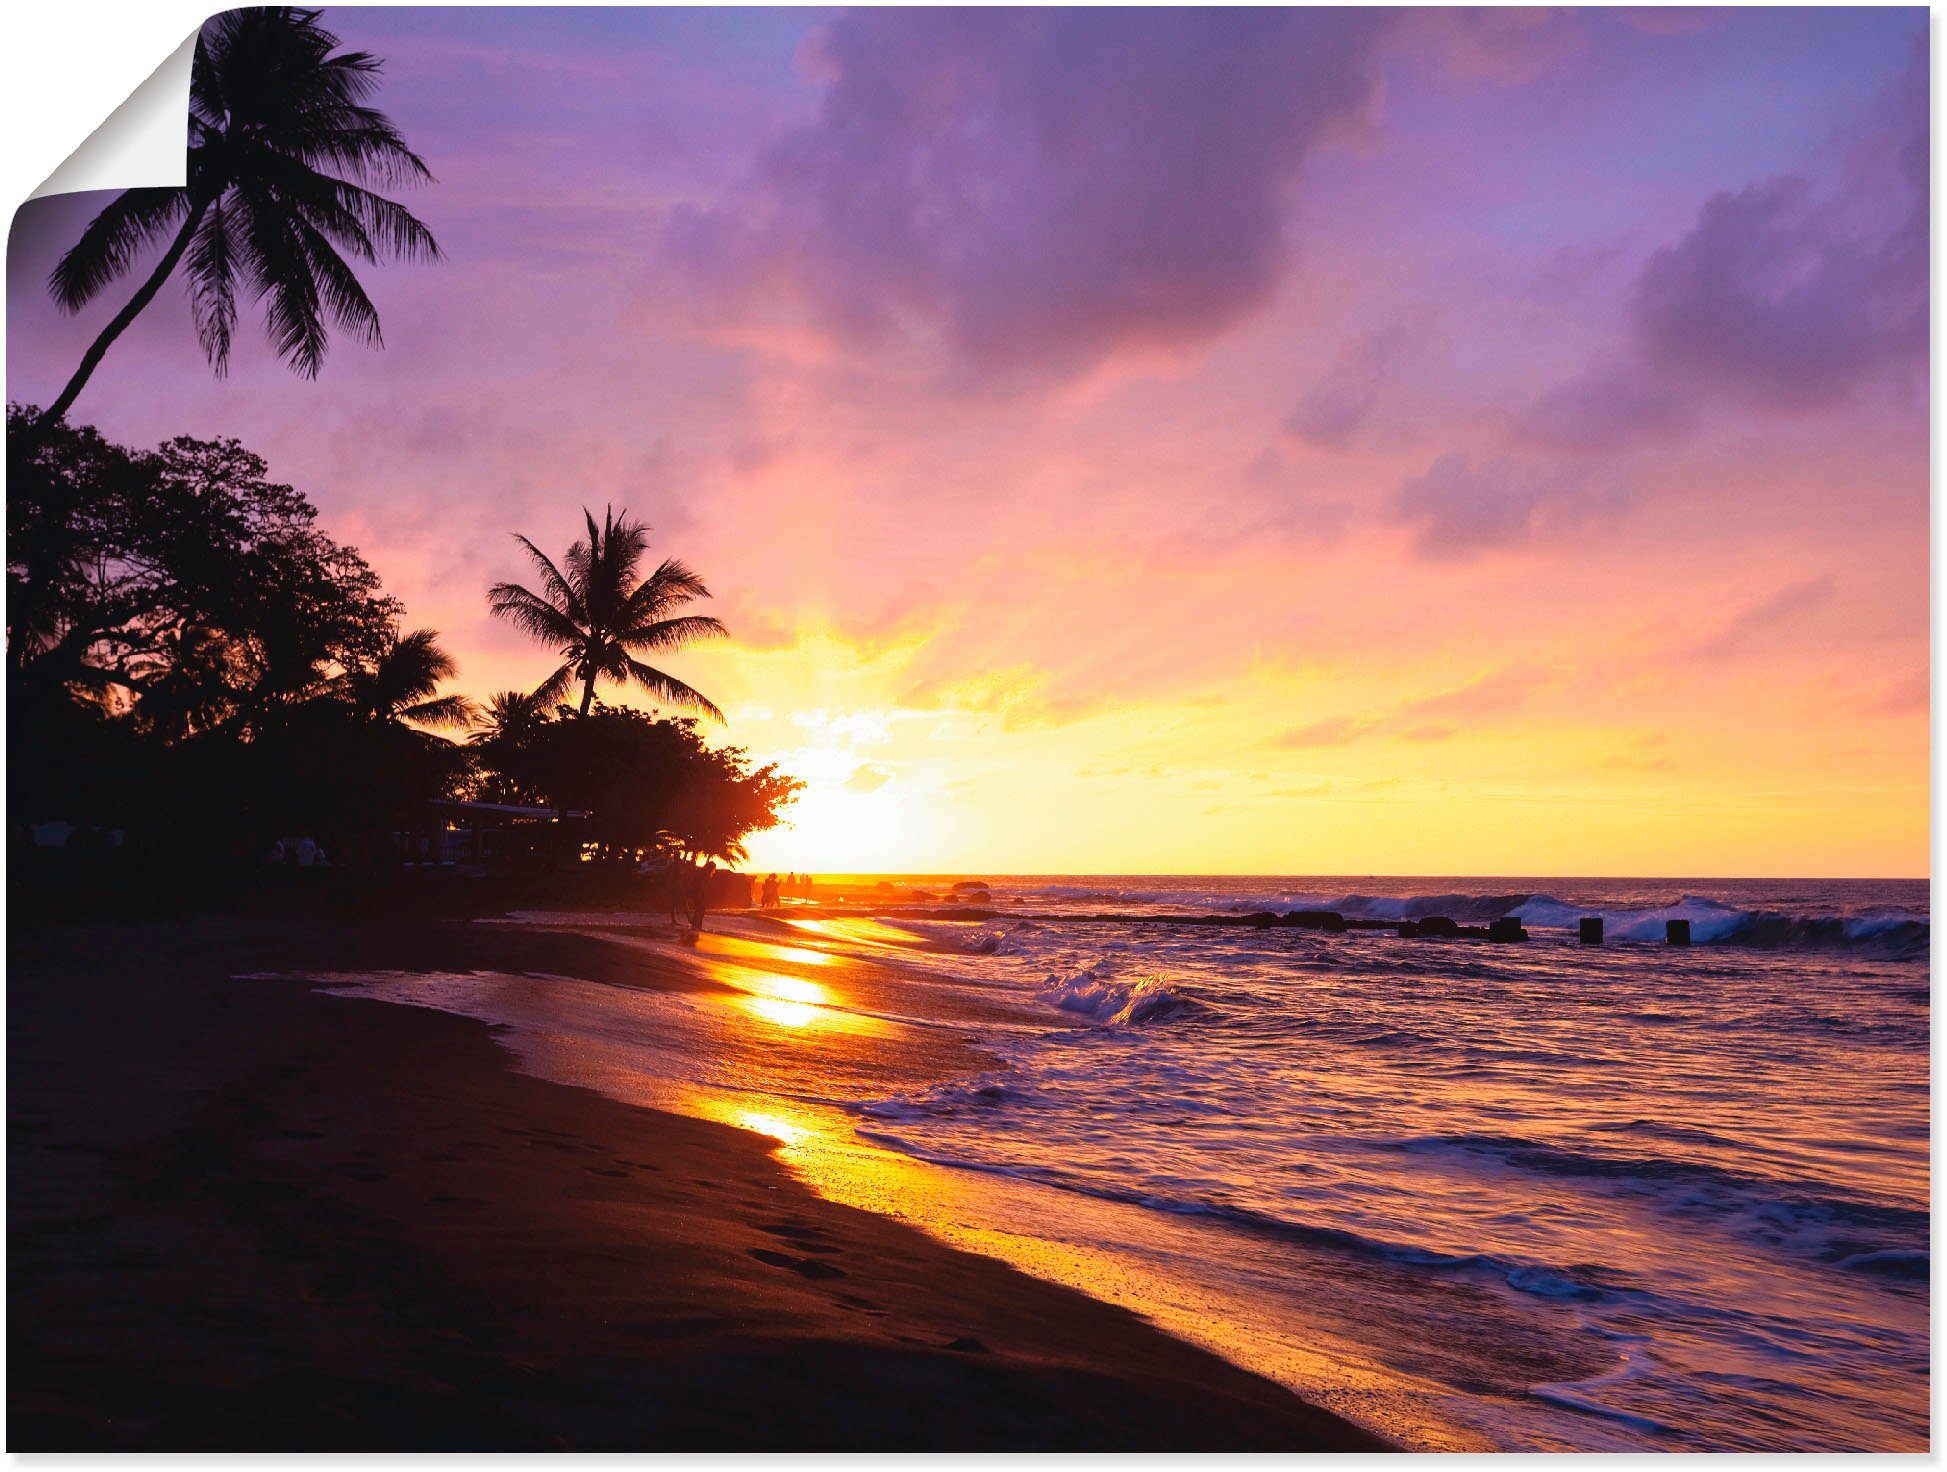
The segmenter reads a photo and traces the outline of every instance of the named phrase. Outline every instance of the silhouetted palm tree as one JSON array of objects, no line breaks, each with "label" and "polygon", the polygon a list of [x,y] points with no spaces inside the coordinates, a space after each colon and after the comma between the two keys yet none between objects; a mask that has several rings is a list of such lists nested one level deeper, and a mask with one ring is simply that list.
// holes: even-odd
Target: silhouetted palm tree
[{"label": "silhouetted palm tree", "polygon": [[663,702],[697,709],[720,721],[723,713],[701,693],[634,657],[637,653],[669,652],[726,632],[719,620],[703,615],[670,616],[682,605],[711,595],[698,576],[680,561],[667,559],[645,578],[638,569],[648,549],[647,528],[610,509],[600,525],[586,508],[587,540],[573,543],[560,568],[525,537],[516,537],[541,573],[540,592],[503,581],[489,591],[490,612],[517,624],[536,640],[555,649],[565,661],[534,694],[543,705],[556,703],[575,682],[581,683],[580,715],[588,715],[598,680],[632,681]]},{"label": "silhouetted palm tree", "polygon": [[350,669],[333,681],[333,692],[360,720],[387,724],[405,722],[434,727],[468,726],[476,719],[477,707],[462,695],[435,696],[439,684],[455,675],[456,663],[439,645],[437,630],[423,629],[394,637],[371,665]]},{"label": "silhouetted palm tree", "polygon": [[470,743],[477,745],[518,739],[539,724],[547,711],[547,705],[534,694],[510,690],[495,693],[476,714],[475,721],[477,728],[469,738]]},{"label": "silhouetted palm tree", "polygon": [[72,379],[36,422],[36,429],[61,419],[113,343],[185,259],[199,339],[216,373],[227,370],[239,286],[264,304],[266,330],[275,351],[303,376],[316,376],[327,349],[327,318],[368,345],[380,344],[380,319],[344,255],[375,263],[383,250],[404,258],[438,258],[432,233],[404,207],[363,186],[430,181],[431,173],[383,114],[362,104],[376,87],[381,62],[366,52],[334,52],[340,40],[318,24],[318,10],[262,7],[227,11],[206,24],[198,39],[192,69],[186,187],[128,189],[98,214],[52,272],[49,289],[63,311],[77,311],[130,269],[143,249],[167,237],[169,245],[145,281],[89,347]]}]

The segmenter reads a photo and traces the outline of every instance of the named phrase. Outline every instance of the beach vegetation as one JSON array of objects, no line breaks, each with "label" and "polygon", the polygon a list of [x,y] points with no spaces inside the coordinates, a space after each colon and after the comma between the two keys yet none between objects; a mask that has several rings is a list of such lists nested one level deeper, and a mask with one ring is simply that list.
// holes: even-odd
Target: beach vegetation
[{"label": "beach vegetation", "polygon": [[437,630],[421,629],[406,633],[391,632],[372,659],[351,664],[331,682],[331,691],[358,720],[380,724],[395,723],[436,728],[468,727],[475,722],[479,707],[462,694],[437,694],[438,687],[457,673],[456,661],[439,645]]},{"label": "beach vegetation", "polygon": [[772,825],[803,784],[771,765],[753,766],[747,752],[735,747],[712,748],[704,742],[695,719],[666,717],[597,702],[586,711],[559,705],[544,715],[527,709],[510,727],[492,728],[479,745],[481,791],[495,800],[535,803],[590,813],[584,832],[597,857],[621,860],[664,849],[688,858],[742,859],[744,838]]},{"label": "beach vegetation", "polygon": [[515,537],[536,569],[538,590],[510,582],[495,583],[489,591],[489,610],[553,651],[561,663],[534,692],[536,700],[550,706],[579,688],[578,714],[588,716],[600,681],[634,685],[662,704],[694,710],[721,722],[722,711],[701,693],[640,657],[673,652],[700,641],[724,637],[725,627],[714,617],[680,612],[686,606],[711,595],[699,576],[681,561],[667,557],[645,575],[642,569],[649,552],[648,527],[609,507],[600,522],[584,507],[586,535],[571,545],[559,565],[525,536]]},{"label": "beach vegetation", "polygon": [[[735,860],[748,833],[774,825],[800,784],[735,748],[709,748],[692,718],[666,718],[585,698],[574,706],[535,692],[501,692],[483,708],[450,687],[459,672],[435,630],[407,628],[404,609],[358,552],[327,535],[310,500],[237,440],[177,437],[146,451],[114,444],[87,425],[42,427],[36,409],[9,406],[7,648],[10,808],[16,830],[52,819],[127,833],[131,842],[247,863],[282,833],[309,832],[341,863],[386,863],[391,834],[425,826],[428,802],[472,798],[577,812],[579,842],[550,851],[622,860],[654,850]],[[629,616],[598,623],[612,646],[669,615],[670,600],[702,594],[693,574],[671,562],[647,579],[596,573],[597,566],[632,567],[640,536],[623,517],[599,525],[601,552],[565,559],[581,580],[583,608],[605,609],[601,587],[622,588]]]}]

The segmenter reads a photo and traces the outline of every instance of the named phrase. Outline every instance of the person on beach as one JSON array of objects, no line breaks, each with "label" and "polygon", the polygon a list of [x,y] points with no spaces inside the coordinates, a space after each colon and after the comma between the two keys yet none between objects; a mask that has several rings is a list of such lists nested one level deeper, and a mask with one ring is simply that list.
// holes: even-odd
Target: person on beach
[{"label": "person on beach", "polygon": [[771,873],[764,879],[761,895],[761,907],[768,910],[778,908],[780,903],[779,896],[779,881],[776,873]]},{"label": "person on beach", "polygon": [[692,929],[699,932],[703,930],[709,902],[711,885],[717,871],[716,860],[711,860],[696,871],[689,906],[689,916]]}]

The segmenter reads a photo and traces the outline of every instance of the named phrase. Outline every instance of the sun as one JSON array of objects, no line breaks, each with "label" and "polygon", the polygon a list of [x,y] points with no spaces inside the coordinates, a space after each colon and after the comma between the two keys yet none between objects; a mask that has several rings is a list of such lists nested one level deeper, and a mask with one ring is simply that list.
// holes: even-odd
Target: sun
[{"label": "sun", "polygon": [[864,792],[840,782],[819,782],[814,778],[786,812],[787,826],[752,836],[748,843],[750,869],[819,873],[895,872],[915,867],[927,839],[924,817],[912,795],[901,791],[895,781]]}]

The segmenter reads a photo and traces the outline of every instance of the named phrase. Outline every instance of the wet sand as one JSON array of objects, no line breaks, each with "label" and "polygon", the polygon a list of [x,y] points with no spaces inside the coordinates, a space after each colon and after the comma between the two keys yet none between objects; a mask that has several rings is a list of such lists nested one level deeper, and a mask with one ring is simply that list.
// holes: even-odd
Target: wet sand
[{"label": "wet sand", "polygon": [[[239,974],[490,969],[663,990],[719,992],[709,974],[624,939],[432,921],[249,919],[35,930],[17,914],[9,947],[10,1450],[637,1449],[1379,1449],[1371,1435],[1116,1308],[940,1243],[892,1219],[823,1200],[783,1167],[759,1134],[623,1103],[517,1072],[482,1023]],[[944,1066],[962,1042],[945,1034],[914,1069]]]}]

